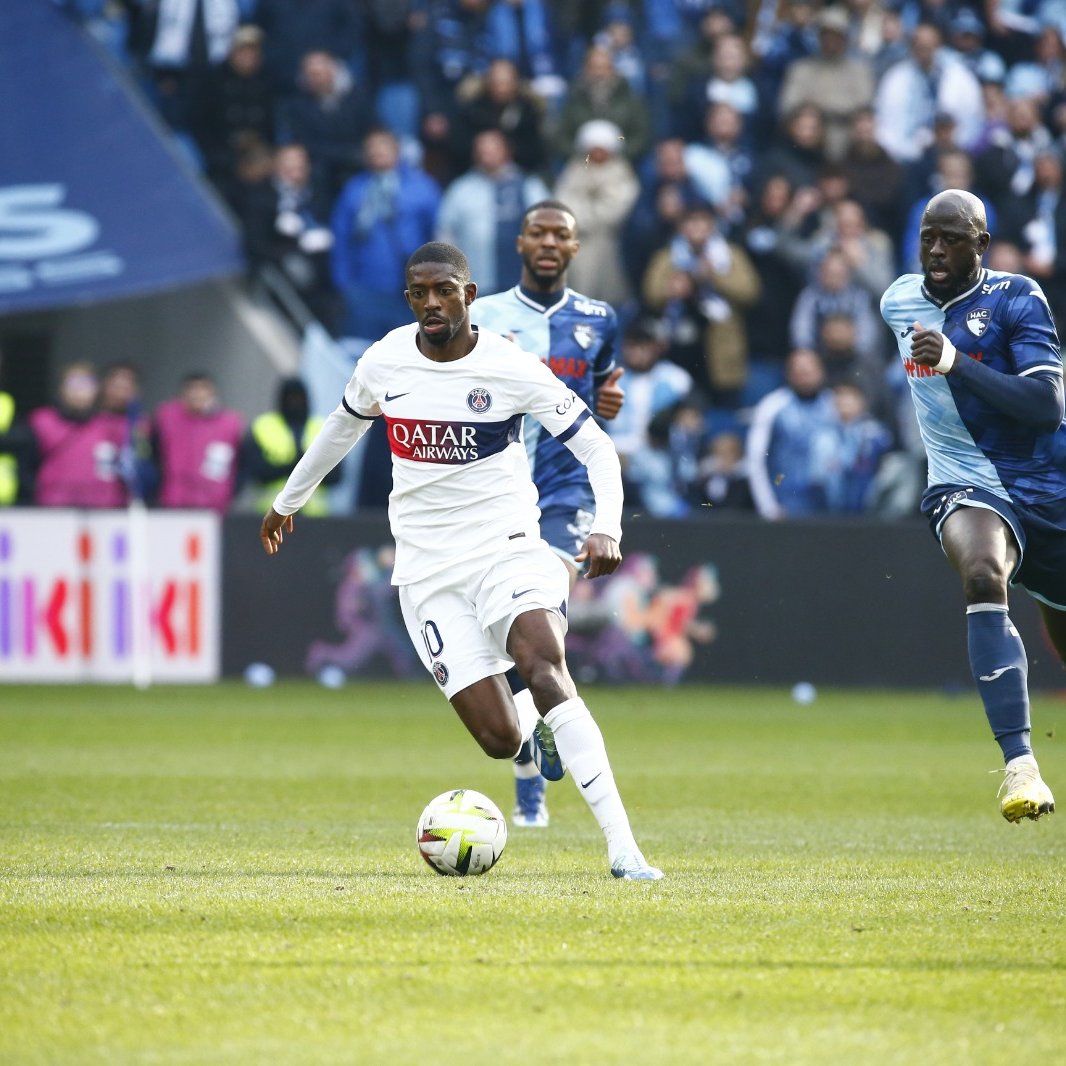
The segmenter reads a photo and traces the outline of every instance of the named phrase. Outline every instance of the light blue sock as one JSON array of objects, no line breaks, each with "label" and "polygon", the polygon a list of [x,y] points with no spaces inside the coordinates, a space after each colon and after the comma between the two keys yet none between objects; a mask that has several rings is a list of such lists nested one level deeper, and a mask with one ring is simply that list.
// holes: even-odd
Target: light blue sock
[{"label": "light blue sock", "polygon": [[1031,754],[1029,701],[1027,689],[1027,659],[1022,641],[1008,614],[1007,606],[987,603],[967,606],[968,649],[971,668],[992,731],[1002,750],[1005,763],[1020,755]]}]

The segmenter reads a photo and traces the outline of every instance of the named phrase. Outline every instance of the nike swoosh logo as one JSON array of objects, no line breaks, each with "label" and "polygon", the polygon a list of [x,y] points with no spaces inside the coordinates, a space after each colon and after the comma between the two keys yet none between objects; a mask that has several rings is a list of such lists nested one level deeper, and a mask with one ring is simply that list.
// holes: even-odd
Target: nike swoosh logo
[{"label": "nike swoosh logo", "polygon": [[988,675],[980,675],[979,680],[991,682],[996,680],[1006,672],[1013,669],[1019,669],[1015,665],[1002,668],[998,668]]},{"label": "nike swoosh logo", "polygon": [[392,395],[391,396],[387,391],[384,398],[386,402],[389,402],[410,394],[409,392]]},{"label": "nike swoosh logo", "polygon": [[581,782],[581,788],[586,789],[592,785],[602,774],[602,770],[592,778],[585,782]]},{"label": "nike swoosh logo", "polygon": [[531,592],[535,591],[537,590],[534,588],[523,590],[519,590],[512,593],[512,599],[516,599]]}]

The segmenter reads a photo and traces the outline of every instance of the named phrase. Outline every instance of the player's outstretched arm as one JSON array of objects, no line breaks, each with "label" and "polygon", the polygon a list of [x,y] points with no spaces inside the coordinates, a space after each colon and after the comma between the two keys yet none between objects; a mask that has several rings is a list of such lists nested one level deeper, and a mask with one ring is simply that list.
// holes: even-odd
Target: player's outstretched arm
[{"label": "player's outstretched arm", "polygon": [[284,538],[284,532],[292,533],[294,525],[293,515],[281,515],[272,509],[264,517],[261,524],[260,537],[265,552],[269,555],[275,555],[279,550]]},{"label": "player's outstretched arm", "polygon": [[616,540],[606,534],[592,533],[585,542],[582,552],[575,556],[575,561],[587,563],[583,576],[590,579],[611,574],[618,568],[622,560],[619,544]]}]

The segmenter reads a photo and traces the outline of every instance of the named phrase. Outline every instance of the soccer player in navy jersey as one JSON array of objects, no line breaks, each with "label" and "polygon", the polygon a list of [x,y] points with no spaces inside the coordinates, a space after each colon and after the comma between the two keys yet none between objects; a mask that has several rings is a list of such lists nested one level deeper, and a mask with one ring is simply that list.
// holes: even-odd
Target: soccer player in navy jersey
[{"label": "soccer player in navy jersey", "polygon": [[1031,748],[1026,653],[1008,612],[1008,585],[1020,586],[1037,600],[1055,651],[1066,663],[1066,480],[1063,375],[1058,336],[1044,293],[1030,277],[984,269],[981,261],[990,241],[983,202],[968,191],[949,189],[931,198],[922,216],[919,236],[922,273],[899,277],[881,298],[882,316],[893,331],[906,371],[929,461],[929,482],[921,506],[947,557],[961,579],[966,608],[970,665],[991,727],[1006,762],[1000,811],[1007,820],[1035,819],[1054,810],[1054,797],[1042,778]]},{"label": "soccer player in navy jersey", "polygon": [[[570,387],[601,418],[615,418],[625,398],[618,381],[623,369],[616,366],[617,316],[609,304],[579,294],[567,287],[567,269],[579,250],[578,225],[572,211],[561,201],[547,200],[532,204],[524,214],[516,245],[523,264],[518,284],[507,291],[477,299],[471,308],[472,321],[513,339],[519,346],[540,356],[558,378]],[[593,510],[593,499],[586,469],[533,419],[526,418],[525,430],[527,454],[539,496],[541,535],[569,567],[572,582],[581,571],[583,548]],[[511,824],[527,827],[548,826],[545,780],[533,761],[533,752],[526,746],[515,761],[516,801]],[[508,676],[517,702],[532,700],[525,681],[513,670]]]}]

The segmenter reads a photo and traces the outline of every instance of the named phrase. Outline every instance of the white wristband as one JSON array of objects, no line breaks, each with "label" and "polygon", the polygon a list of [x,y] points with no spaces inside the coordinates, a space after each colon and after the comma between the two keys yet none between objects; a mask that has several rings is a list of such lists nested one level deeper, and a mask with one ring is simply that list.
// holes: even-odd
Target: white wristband
[{"label": "white wristband", "polygon": [[954,365],[956,360],[957,350],[950,340],[945,336],[943,339],[943,351],[940,359],[933,369],[942,374],[946,374],[951,370]]}]

